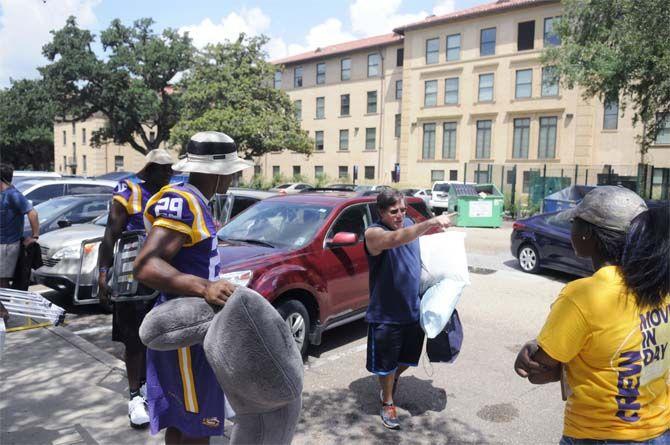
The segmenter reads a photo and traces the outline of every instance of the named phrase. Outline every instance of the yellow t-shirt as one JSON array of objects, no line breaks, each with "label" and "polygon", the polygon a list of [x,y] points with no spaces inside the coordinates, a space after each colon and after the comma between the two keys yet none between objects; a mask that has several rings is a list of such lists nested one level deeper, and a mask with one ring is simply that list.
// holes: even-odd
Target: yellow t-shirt
[{"label": "yellow t-shirt", "polygon": [[565,286],[554,304],[538,338],[538,344],[549,356],[565,364],[570,394],[565,407],[564,435],[576,438],[644,441],[660,435],[670,428],[670,400],[666,379],[670,365],[670,305],[667,300],[659,309],[638,309],[633,295],[627,292],[616,267],[608,266],[600,269],[591,277],[574,281]]}]

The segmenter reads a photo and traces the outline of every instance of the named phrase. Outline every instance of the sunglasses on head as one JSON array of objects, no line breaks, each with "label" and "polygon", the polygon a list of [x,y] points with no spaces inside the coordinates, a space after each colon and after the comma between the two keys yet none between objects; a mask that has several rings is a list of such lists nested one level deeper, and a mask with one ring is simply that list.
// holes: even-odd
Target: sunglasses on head
[{"label": "sunglasses on head", "polygon": [[399,212],[403,214],[406,214],[407,210],[406,208],[398,208],[387,211],[392,215],[397,215]]}]

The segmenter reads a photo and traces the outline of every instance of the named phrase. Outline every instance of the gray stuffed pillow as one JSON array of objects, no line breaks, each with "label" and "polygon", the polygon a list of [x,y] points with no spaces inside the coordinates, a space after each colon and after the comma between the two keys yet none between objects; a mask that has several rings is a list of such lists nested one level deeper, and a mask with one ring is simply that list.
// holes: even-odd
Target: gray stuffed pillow
[{"label": "gray stuffed pillow", "polygon": [[152,349],[162,351],[173,350],[202,343],[206,333],[215,314],[213,307],[202,298],[190,297],[183,297],[169,300],[153,308],[145,317],[139,331],[140,338],[145,345]]}]

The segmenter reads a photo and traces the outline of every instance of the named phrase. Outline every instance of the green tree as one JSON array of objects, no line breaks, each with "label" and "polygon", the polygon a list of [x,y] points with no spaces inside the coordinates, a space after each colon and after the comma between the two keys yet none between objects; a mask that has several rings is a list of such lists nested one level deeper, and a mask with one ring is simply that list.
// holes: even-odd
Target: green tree
[{"label": "green tree", "polygon": [[94,146],[110,141],[120,144],[128,144],[141,153],[157,148],[163,142],[169,140],[171,130],[178,120],[180,107],[180,96],[172,87],[170,82],[176,74],[191,67],[194,50],[188,35],[180,35],[176,30],[166,29],[159,35],[152,30],[153,20],[146,18],[135,21],[132,27],[124,26],[118,19],[113,21],[108,28],[101,33],[100,40],[106,56],[103,60],[91,49],[96,37],[88,31],[78,28],[74,17],[69,17],[64,28],[52,32],[52,41],[43,47],[43,54],[52,63],[40,69],[56,105],[59,118],[69,121],[84,120],[97,113],[102,113],[107,119],[107,126],[93,134],[91,139]]},{"label": "green tree", "polygon": [[232,137],[246,158],[258,157],[270,151],[287,149],[296,152],[310,154],[313,145],[297,119],[293,105],[288,95],[283,91],[273,88],[272,79],[276,68],[266,61],[263,46],[269,40],[265,37],[246,38],[242,33],[235,42],[208,46],[196,56],[193,69],[186,73],[180,84],[183,94],[183,105],[182,118],[173,130],[172,141],[185,147],[192,134],[201,131],[221,131]]},{"label": "green tree", "polygon": [[55,109],[45,86],[41,80],[12,80],[10,88],[0,91],[0,161],[12,164],[15,169],[48,170],[53,169],[53,124]]},{"label": "green tree", "polygon": [[598,97],[604,100],[621,98],[620,108],[631,107],[634,124],[641,124],[644,130],[639,139],[642,157],[654,141],[659,130],[659,116],[670,116],[670,29],[670,7],[667,0],[563,0],[564,13],[556,28],[562,44],[546,51],[543,58],[544,63],[557,66],[557,72],[563,84],[570,88],[579,84],[585,97]]}]

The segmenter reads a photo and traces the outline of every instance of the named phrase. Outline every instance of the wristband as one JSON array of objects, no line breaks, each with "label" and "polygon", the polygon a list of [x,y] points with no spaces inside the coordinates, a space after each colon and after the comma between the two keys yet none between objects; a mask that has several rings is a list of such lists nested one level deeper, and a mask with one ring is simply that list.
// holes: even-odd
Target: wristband
[{"label": "wristband", "polygon": [[107,273],[108,269],[107,267],[99,267],[99,273]]}]

